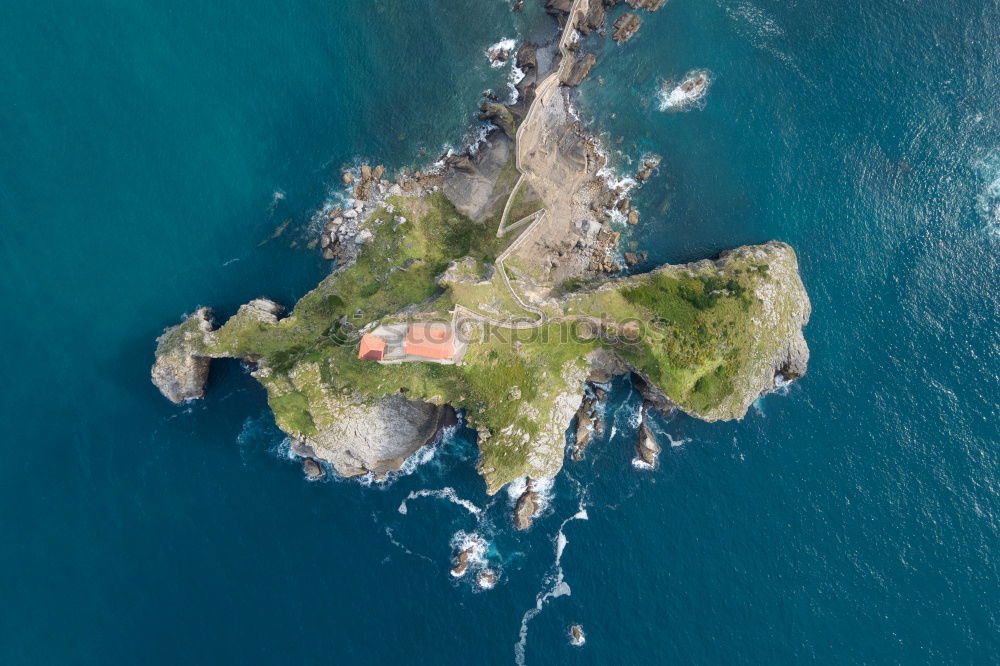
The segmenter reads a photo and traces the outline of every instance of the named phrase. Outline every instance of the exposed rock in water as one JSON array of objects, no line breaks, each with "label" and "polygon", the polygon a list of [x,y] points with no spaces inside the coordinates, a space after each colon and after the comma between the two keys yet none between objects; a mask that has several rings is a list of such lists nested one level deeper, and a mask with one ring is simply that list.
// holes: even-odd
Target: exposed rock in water
[{"label": "exposed rock in water", "polygon": [[616,42],[620,44],[628,40],[638,31],[641,26],[641,19],[635,13],[626,12],[619,17],[615,22],[613,26],[612,39]]},{"label": "exposed rock in water", "polygon": [[591,1],[588,6],[588,10],[586,14],[580,17],[577,23],[576,28],[582,35],[589,35],[592,31],[601,29],[604,25],[605,21],[605,8],[601,1]]},{"label": "exposed rock in water", "polygon": [[568,86],[578,86],[589,73],[596,62],[597,58],[593,53],[586,53],[582,55],[576,54],[572,54],[573,59],[573,64],[561,73],[561,84]]},{"label": "exposed rock in water", "polygon": [[204,347],[206,337],[213,329],[212,312],[209,308],[201,307],[181,324],[167,329],[157,340],[156,359],[151,371],[151,379],[163,395],[174,403],[180,403],[188,400],[202,398],[209,374],[210,358],[200,355]]},{"label": "exposed rock in water", "polygon": [[457,557],[457,561],[450,574],[455,577],[463,577],[468,570],[470,557],[473,553],[476,547],[472,546],[460,552]]},{"label": "exposed rock in water", "polygon": [[381,165],[376,166],[374,170],[368,165],[362,165],[360,171],[360,181],[353,191],[354,198],[360,201],[368,200],[372,195],[375,187],[380,181],[384,173],[384,167]]},{"label": "exposed rock in water", "polygon": [[345,170],[342,174],[342,182],[344,186],[349,186],[354,182],[355,178],[353,173]]},{"label": "exposed rock in water", "polygon": [[307,457],[303,459],[303,470],[306,476],[310,480],[317,480],[321,479],[326,475],[322,468],[316,460],[312,458]]},{"label": "exposed rock in water", "polygon": [[658,11],[666,2],[666,0],[625,0],[629,6],[635,9],[643,9],[649,11]]},{"label": "exposed rock in water", "polygon": [[636,177],[640,181],[644,182],[649,179],[653,172],[659,165],[661,161],[661,156],[653,154],[643,158],[641,165]]},{"label": "exposed rock in water", "polygon": [[523,115],[534,98],[534,92],[538,82],[538,73],[539,65],[537,55],[538,45],[531,42],[525,41],[518,49],[515,56],[517,68],[525,75],[515,86],[518,96],[517,109],[519,113]]},{"label": "exposed rock in water", "polygon": [[643,421],[639,428],[636,448],[636,452],[638,456],[642,461],[651,466],[655,465],[661,449],[654,434],[645,421],[647,407],[643,406]]},{"label": "exposed rock in water", "polygon": [[497,579],[497,574],[491,569],[486,568],[482,570],[477,574],[476,581],[478,586],[483,589],[491,589],[496,585]]},{"label": "exposed rock in water", "polygon": [[630,252],[625,252],[623,255],[627,266],[631,267],[637,265],[640,261],[639,257],[636,253]]},{"label": "exposed rock in water", "polygon": [[565,25],[567,19],[573,3],[573,0],[546,0],[545,5],[545,12],[557,19],[561,28]]},{"label": "exposed rock in water", "polygon": [[514,512],[514,524],[517,530],[526,530],[530,528],[539,508],[539,498],[538,493],[532,490],[530,479],[527,488],[517,501]]},{"label": "exposed rock in water", "polygon": [[585,448],[590,441],[593,429],[593,422],[592,415],[596,401],[589,395],[585,395],[577,412],[577,423],[575,441],[575,445],[572,454],[573,459],[577,461],[582,460]]},{"label": "exposed rock in water", "polygon": [[635,225],[638,224],[639,218],[639,214],[636,208],[633,207],[629,209],[627,222],[631,225]]},{"label": "exposed rock in water", "polygon": [[571,646],[582,646],[585,642],[585,634],[581,625],[575,624],[570,627],[569,634]]}]

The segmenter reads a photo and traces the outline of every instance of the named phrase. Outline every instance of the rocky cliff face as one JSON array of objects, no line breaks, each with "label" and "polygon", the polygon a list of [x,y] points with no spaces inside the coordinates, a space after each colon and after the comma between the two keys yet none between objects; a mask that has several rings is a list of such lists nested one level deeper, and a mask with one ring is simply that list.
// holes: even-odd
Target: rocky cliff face
[{"label": "rocky cliff face", "polygon": [[[326,406],[329,410],[330,420],[317,425],[316,431],[309,435],[300,435],[294,449],[299,455],[316,458],[328,462],[340,476],[349,477],[372,473],[379,479],[389,472],[398,470],[409,456],[434,438],[444,414],[444,408],[425,402],[408,400],[400,395],[393,395],[374,402],[366,401],[357,396],[326,398]],[[282,427],[291,430],[294,424],[284,423]],[[318,411],[312,404],[314,414]]]},{"label": "rocky cliff face", "polygon": [[208,378],[210,359],[202,355],[206,337],[213,329],[212,314],[210,308],[200,308],[182,323],[166,330],[157,340],[156,359],[151,371],[151,379],[164,396],[176,404],[189,400],[202,398]]}]

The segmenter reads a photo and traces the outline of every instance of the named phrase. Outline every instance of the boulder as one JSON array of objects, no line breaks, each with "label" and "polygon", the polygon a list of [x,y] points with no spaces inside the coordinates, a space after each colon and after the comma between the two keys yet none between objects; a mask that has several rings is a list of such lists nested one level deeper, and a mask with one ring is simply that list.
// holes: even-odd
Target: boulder
[{"label": "boulder", "polygon": [[635,207],[629,209],[628,216],[628,222],[630,225],[634,225],[638,223],[639,219],[639,213]]},{"label": "boulder", "polygon": [[345,170],[342,174],[342,182],[344,186],[350,186],[354,182],[355,178],[353,173]]}]

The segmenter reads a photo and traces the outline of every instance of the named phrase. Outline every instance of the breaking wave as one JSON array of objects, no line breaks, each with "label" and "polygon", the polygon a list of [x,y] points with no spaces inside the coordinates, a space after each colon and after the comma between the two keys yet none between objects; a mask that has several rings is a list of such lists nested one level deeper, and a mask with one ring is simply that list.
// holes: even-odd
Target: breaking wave
[{"label": "breaking wave", "polygon": [[410,492],[407,497],[399,504],[398,512],[405,515],[408,513],[407,502],[418,498],[427,497],[435,497],[449,501],[464,508],[472,515],[479,515],[482,510],[470,501],[460,498],[452,488],[447,487],[439,490],[423,490]]},{"label": "breaking wave", "polygon": [[662,84],[657,96],[659,100],[659,110],[675,112],[687,110],[691,108],[703,108],[701,102],[707,94],[712,81],[707,70],[693,70],[684,76],[683,80],[675,86],[673,81],[667,81]]},{"label": "breaking wave", "polygon": [[491,67],[496,68],[503,67],[509,60],[515,48],[516,44],[515,39],[503,39],[493,44],[486,49],[485,54],[490,63]]},{"label": "breaking wave", "polygon": [[577,512],[563,521],[555,538],[555,559],[550,572],[543,581],[543,588],[536,597],[536,602],[534,607],[525,612],[522,618],[518,641],[515,645],[515,661],[518,666],[525,666],[525,651],[528,634],[528,625],[532,619],[538,615],[549,600],[563,596],[571,596],[571,588],[564,579],[564,572],[561,566],[561,560],[568,542],[564,529],[567,524],[574,520],[588,520],[589,516],[582,501]]}]

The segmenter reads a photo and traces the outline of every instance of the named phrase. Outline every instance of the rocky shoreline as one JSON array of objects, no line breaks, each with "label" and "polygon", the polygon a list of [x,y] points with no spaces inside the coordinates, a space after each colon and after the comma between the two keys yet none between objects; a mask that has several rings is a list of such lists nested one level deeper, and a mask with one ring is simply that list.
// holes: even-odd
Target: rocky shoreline
[{"label": "rocky shoreline", "polygon": [[[485,274],[472,280],[435,278],[440,286],[469,290],[484,289],[495,299],[499,289],[509,288],[515,307],[540,313],[575,312],[582,299],[642,287],[661,277],[712,291],[691,302],[713,302],[717,293],[730,297],[745,290],[734,279],[756,286],[753,296],[764,306],[759,320],[747,324],[776,337],[772,345],[734,380],[732,395],[707,409],[678,398],[685,412],[706,420],[740,418],[756,396],[773,388],[778,378],[793,379],[804,374],[809,352],[801,333],[810,311],[792,250],[779,242],[726,252],[717,259],[659,268],[641,279],[608,277],[648,261],[646,252],[619,252],[622,231],[640,221],[627,187],[606,177],[607,153],[582,124],[575,109],[573,88],[589,73],[597,58],[581,51],[575,38],[544,46],[524,42],[510,55],[523,75],[515,85],[517,100],[506,105],[488,91],[480,107],[480,119],[495,126],[476,144],[459,153],[447,152],[429,169],[388,179],[384,166],[358,165],[340,174],[345,191],[341,204],[328,203],[314,218],[320,229],[314,247],[335,264],[327,283],[349,273],[367,247],[382,238],[401,239],[420,217],[436,210],[503,233],[505,215],[514,207],[508,227],[527,211],[541,211],[505,252],[504,266],[491,254]],[[302,353],[302,343],[284,341],[281,335],[321,336],[323,345],[347,331],[348,314],[338,310],[344,301],[335,291],[321,298],[307,295],[287,318],[281,305],[262,298],[247,303],[221,328],[215,328],[211,310],[202,307],[158,338],[151,380],[174,403],[203,397],[212,357],[244,358],[254,363],[253,375],[265,386],[278,424],[289,435],[308,479],[323,479],[327,466],[338,475],[385,477],[454,422],[463,396],[442,397],[440,393],[414,394],[403,380],[385,394],[338,382],[330,358]],[[645,418],[650,410],[671,411],[679,407],[667,394],[659,369],[602,346],[547,373],[545,411],[525,402],[521,414],[534,414],[530,430],[511,423],[491,428],[478,427],[483,455],[478,466],[492,494],[515,476],[497,467],[497,447],[511,446],[526,484],[514,507],[516,529],[529,529],[541,503],[533,483],[556,476],[565,458],[565,427],[576,416],[571,458],[581,460],[593,438],[604,433],[603,406],[607,384],[613,377],[630,374],[644,401],[636,448],[637,459],[654,466],[660,447]],[[606,32],[607,10],[620,3],[606,0],[548,0],[545,8],[565,25],[573,8],[577,9],[573,35]],[[636,33],[642,20],[627,11],[615,22],[612,38],[622,43]],[[634,183],[644,183],[654,174],[661,157],[649,154],[641,159]],[[630,8],[656,11],[663,0],[626,0]],[[477,270],[480,261],[452,263],[445,275]],[[387,276],[406,273],[419,258],[391,266]],[[607,332],[588,315],[577,315],[599,336]],[[747,272],[762,266],[771,272],[748,282]],[[404,312],[420,314],[428,301],[405,305]],[[512,386],[505,402],[520,401],[522,389]],[[338,311],[333,322],[317,313]],[[579,293],[566,285],[591,285]],[[497,287],[500,271],[507,287]],[[297,314],[308,300],[307,314]]]}]

